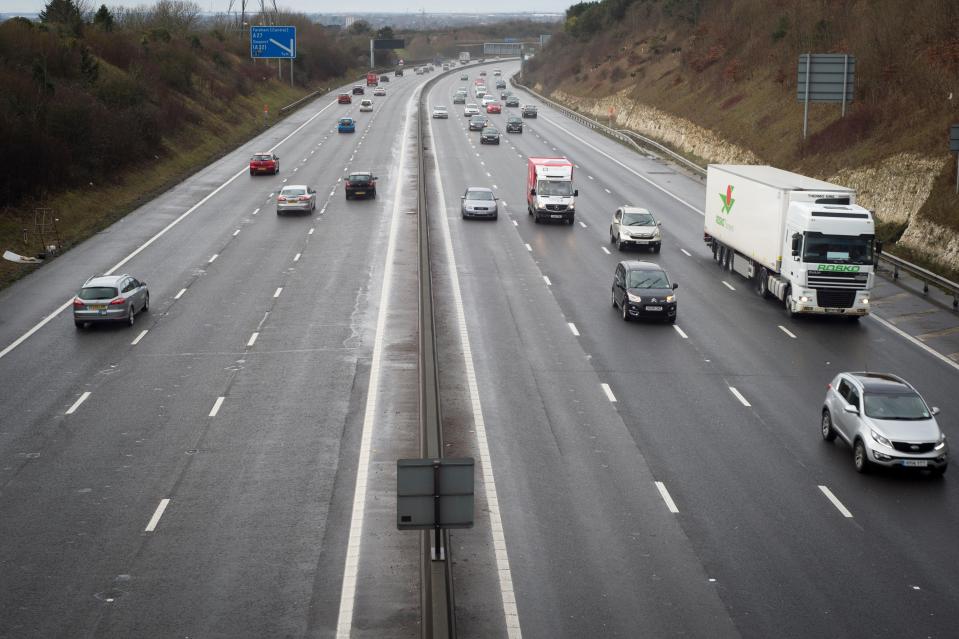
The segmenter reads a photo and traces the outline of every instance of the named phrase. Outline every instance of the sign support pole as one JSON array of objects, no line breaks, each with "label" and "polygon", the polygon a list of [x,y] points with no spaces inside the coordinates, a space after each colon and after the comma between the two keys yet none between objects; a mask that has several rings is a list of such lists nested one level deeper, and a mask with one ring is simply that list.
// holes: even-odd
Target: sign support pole
[{"label": "sign support pole", "polygon": [[849,57],[847,53],[844,57],[843,83],[841,116],[843,119],[845,114],[846,108],[847,93],[848,73],[848,65]]},{"label": "sign support pole", "polygon": [[956,182],[956,193],[959,194],[959,153],[957,153],[956,158],[957,167]]},{"label": "sign support pole", "polygon": [[372,38],[370,41],[370,69],[373,70],[375,65],[374,46],[374,41]]},{"label": "sign support pole", "polygon": [[804,95],[804,106],[803,129],[803,139],[805,140],[807,135],[808,119],[809,93],[809,89],[811,74],[811,54],[807,54],[807,58],[806,79]]},{"label": "sign support pole", "polygon": [[290,57],[290,85],[292,89],[294,86],[294,80],[293,69],[294,59]]}]

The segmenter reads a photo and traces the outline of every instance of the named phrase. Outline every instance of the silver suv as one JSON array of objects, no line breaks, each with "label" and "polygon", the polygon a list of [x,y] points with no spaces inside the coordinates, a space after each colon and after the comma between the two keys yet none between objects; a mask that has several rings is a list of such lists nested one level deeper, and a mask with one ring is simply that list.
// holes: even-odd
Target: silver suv
[{"label": "silver suv", "polygon": [[72,303],[75,326],[82,329],[87,322],[109,322],[120,321],[132,326],[137,312],[149,310],[149,291],[146,284],[127,274],[120,275],[96,276],[87,280],[77,294]]},{"label": "silver suv", "polygon": [[828,386],[821,413],[821,433],[824,440],[833,441],[838,435],[852,446],[855,469],[859,472],[868,472],[873,465],[925,469],[940,477],[948,467],[948,447],[945,436],[935,418],[939,411],[935,406],[930,408],[914,388],[901,378],[890,374],[859,372],[844,372],[838,374]]}]

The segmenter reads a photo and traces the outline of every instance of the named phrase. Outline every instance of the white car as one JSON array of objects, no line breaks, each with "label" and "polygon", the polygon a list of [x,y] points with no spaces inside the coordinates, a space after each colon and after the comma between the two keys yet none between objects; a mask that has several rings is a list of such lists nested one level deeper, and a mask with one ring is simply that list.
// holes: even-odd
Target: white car
[{"label": "white car", "polygon": [[484,95],[481,101],[482,107],[486,108],[485,107],[489,104],[497,101],[496,97],[492,95]]},{"label": "white car", "polygon": [[470,103],[465,105],[464,112],[464,116],[469,117],[475,115],[480,114],[480,110],[477,104],[474,103]]},{"label": "white car", "polygon": [[373,101],[369,99],[365,99],[360,102],[360,106],[359,110],[362,112],[373,112]]},{"label": "white car", "polygon": [[496,76],[501,76],[501,70],[499,69],[494,69],[493,71],[493,75]]},{"label": "white car", "polygon": [[437,118],[448,119],[449,115],[448,111],[446,106],[439,105],[433,107],[432,114],[432,118]]},{"label": "white car", "polygon": [[373,92],[373,96],[387,96],[386,89],[381,87],[377,87]]}]

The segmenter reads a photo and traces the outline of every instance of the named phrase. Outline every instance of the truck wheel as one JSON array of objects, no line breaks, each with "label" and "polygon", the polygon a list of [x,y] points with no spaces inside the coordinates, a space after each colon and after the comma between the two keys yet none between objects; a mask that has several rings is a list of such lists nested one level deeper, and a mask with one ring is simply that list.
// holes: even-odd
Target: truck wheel
[{"label": "truck wheel", "polygon": [[768,282],[768,272],[766,268],[762,268],[759,272],[757,286],[757,292],[760,297],[765,298],[769,297]]},{"label": "truck wheel", "polygon": [[791,319],[795,317],[796,313],[793,311],[792,306],[790,299],[791,295],[791,289],[787,288],[784,295],[784,306],[785,312],[787,317]]}]

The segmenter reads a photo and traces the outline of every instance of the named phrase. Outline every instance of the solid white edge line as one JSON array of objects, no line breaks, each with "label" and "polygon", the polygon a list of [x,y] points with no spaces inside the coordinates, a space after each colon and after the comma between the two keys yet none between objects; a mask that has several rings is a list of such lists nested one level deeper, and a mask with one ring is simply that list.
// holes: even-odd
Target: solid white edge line
[{"label": "solid white edge line", "polygon": [[218,254],[214,254],[213,256],[209,258],[208,263],[208,264],[212,263],[218,258]]},{"label": "solid white edge line", "polygon": [[92,393],[88,391],[84,391],[80,396],[74,403],[74,404],[69,407],[65,413],[67,415],[73,414],[78,408]]},{"label": "solid white edge line", "polygon": [[282,292],[283,291],[283,287],[278,287],[274,293],[273,298],[278,298]]},{"label": "solid white edge line", "polygon": [[672,325],[676,332],[684,339],[688,339],[688,336],[678,325],[674,324]]},{"label": "solid white edge line", "polygon": [[220,409],[226,397],[220,396],[216,400],[207,417],[215,417]]},{"label": "solid white edge line", "polygon": [[610,387],[607,383],[601,383],[601,387],[610,402],[618,402]]},{"label": "solid white edge line", "polygon": [[585,140],[548,118],[544,117],[543,120],[558,128],[571,137],[579,141],[612,161],[671,198],[698,213],[704,215],[703,211],[675,195],[663,187],[657,184],[644,176]]},{"label": "solid white edge line", "polygon": [[[487,501],[494,552],[498,570],[499,583],[508,639],[522,639],[522,634],[498,497],[492,466],[485,424],[467,326],[447,213],[439,216],[445,250],[456,319],[461,341],[464,364],[472,409],[479,456],[477,464],[480,474],[478,480],[482,487]],[[433,168],[435,179],[434,192],[440,205],[445,209],[444,189],[441,175],[436,161]],[[426,122],[433,140],[432,117]]]},{"label": "solid white edge line", "polygon": [[187,290],[186,288],[183,288],[175,295],[173,299],[176,300],[180,299],[183,296]]},{"label": "solid white edge line", "polygon": [[361,434],[360,447],[351,513],[351,522],[344,568],[336,632],[338,638],[349,639],[351,634],[359,568],[359,560],[364,524],[368,477],[371,453],[373,425],[377,417],[377,403],[384,336],[389,305],[392,275],[395,256],[397,229],[396,219],[399,215],[407,153],[410,147],[409,136],[410,123],[413,118],[411,108],[420,92],[414,91],[407,104],[405,120],[401,140],[400,159],[394,191],[394,202],[390,225],[378,314],[375,332],[365,410]]},{"label": "solid white edge line", "polygon": [[796,335],[794,334],[784,326],[778,324],[778,328],[788,336],[793,339],[797,339]]},{"label": "solid white edge line", "polygon": [[551,286],[552,284],[548,276],[544,275],[543,274],[543,279],[545,283],[547,286]]},{"label": "solid white edge line", "polygon": [[139,334],[131,343],[131,345],[136,345],[145,337],[149,330],[145,329],[139,333]]},{"label": "solid white edge line", "polygon": [[526,247],[527,251],[532,252],[532,248],[530,244],[529,243],[525,243],[525,249]]},{"label": "solid white edge line", "polygon": [[518,222],[515,220],[511,220],[514,226],[518,226]]},{"label": "solid white edge line", "polygon": [[250,347],[254,345],[258,337],[259,333],[260,332],[253,332],[247,343],[247,347]]},{"label": "solid white edge line", "polygon": [[655,484],[670,513],[678,514],[679,511],[674,501],[662,481],[654,481]]},{"label": "solid white edge line", "polygon": [[240,229],[236,229],[233,234],[233,237],[235,237],[239,234],[241,230]]},{"label": "solid white edge line", "polygon": [[568,322],[568,325],[571,331],[574,336],[580,336],[580,333],[577,328],[573,322]]},{"label": "solid white edge line", "polygon": [[751,405],[746,399],[735,387],[729,386],[730,392],[746,407],[751,407]]},{"label": "solid white edge line", "polygon": [[722,282],[729,290],[734,291],[736,290],[733,286],[724,280]]},{"label": "solid white edge line", "polygon": [[144,531],[145,532],[154,532],[170,500],[169,498],[163,498],[160,502],[155,511]]},{"label": "solid white edge line", "polygon": [[312,235],[314,233],[315,229],[315,227],[311,228],[310,229],[308,232],[308,235]]},{"label": "solid white edge line", "polygon": [[900,329],[886,320],[874,314],[867,315],[888,329],[898,334],[936,358],[948,365],[954,369],[959,370],[959,363],[956,362]]},{"label": "solid white edge line", "polygon": [[[148,240],[109,269],[102,275],[111,275],[169,231],[175,226],[240,176],[248,172],[248,166],[245,167],[231,177],[181,215],[172,221]],[[41,320],[13,342],[0,351],[0,360],[4,357],[72,304],[72,297]],[[304,127],[336,102],[332,102],[312,116],[299,127],[269,150],[273,151],[292,137]]]},{"label": "solid white edge line", "polygon": [[819,485],[818,488],[845,518],[853,518],[852,514],[831,491],[826,485]]}]

